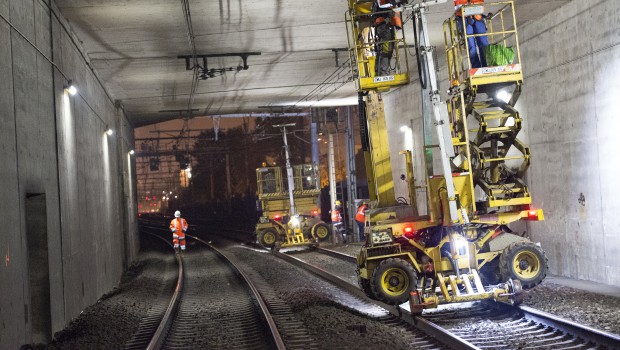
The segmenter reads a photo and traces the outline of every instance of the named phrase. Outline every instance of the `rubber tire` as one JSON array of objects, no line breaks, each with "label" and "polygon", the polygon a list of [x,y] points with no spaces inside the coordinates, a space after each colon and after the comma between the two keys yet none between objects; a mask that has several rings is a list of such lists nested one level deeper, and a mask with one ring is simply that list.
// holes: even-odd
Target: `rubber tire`
[{"label": "rubber tire", "polygon": [[[327,239],[330,235],[330,229],[328,225],[324,223],[317,223],[312,227],[312,231],[311,232],[313,237],[316,237],[319,241],[323,241]],[[322,237],[317,234],[317,230],[319,230],[320,228],[323,232],[327,232],[327,234]],[[322,230],[323,228],[325,231]]]},{"label": "rubber tire", "polygon": [[[519,280],[523,288],[526,289],[532,288],[541,283],[547,275],[548,267],[548,261],[542,249],[533,243],[529,242],[515,242],[504,249],[500,257],[499,267],[503,282],[509,279]],[[514,270],[512,264],[513,260],[517,254],[524,251],[528,251],[533,254],[536,255],[541,265],[537,274],[533,278],[525,279],[521,278]]]},{"label": "rubber tire", "polygon": [[[273,228],[267,228],[263,230],[259,233],[259,235],[258,240],[261,245],[262,246],[268,249],[273,248],[275,244],[278,240],[279,239],[279,235],[277,230]],[[275,238],[273,243],[269,243],[265,242],[264,237],[268,234],[272,234]]]},{"label": "rubber tire", "polygon": [[359,286],[365,294],[368,297],[374,300],[375,300],[373,293],[371,288],[370,281],[361,277],[359,269],[356,269],[356,271],[357,281]]},{"label": "rubber tire", "polygon": [[[399,305],[409,300],[410,293],[416,289],[417,289],[417,274],[412,264],[403,259],[397,258],[389,258],[379,263],[379,264],[372,273],[370,281],[371,289],[374,299],[382,301],[390,305]],[[399,273],[407,278],[405,286],[399,294],[391,294],[383,289],[383,274],[390,269],[396,269]]]}]

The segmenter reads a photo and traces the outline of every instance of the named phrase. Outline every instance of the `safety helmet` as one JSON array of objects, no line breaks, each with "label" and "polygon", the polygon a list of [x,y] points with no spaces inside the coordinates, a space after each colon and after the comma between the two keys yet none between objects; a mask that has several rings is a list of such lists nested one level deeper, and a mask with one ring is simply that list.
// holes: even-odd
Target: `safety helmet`
[{"label": "safety helmet", "polygon": [[181,212],[177,210],[176,212],[175,210],[174,216],[178,218],[179,217],[181,216]]},{"label": "safety helmet", "polygon": [[336,207],[337,206],[341,206],[342,205],[341,201],[337,200],[335,202]]}]

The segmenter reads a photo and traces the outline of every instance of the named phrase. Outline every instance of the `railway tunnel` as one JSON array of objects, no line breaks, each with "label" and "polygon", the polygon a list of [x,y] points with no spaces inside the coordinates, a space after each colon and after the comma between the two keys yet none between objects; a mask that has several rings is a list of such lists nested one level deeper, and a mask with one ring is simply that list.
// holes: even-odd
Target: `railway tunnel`
[{"label": "railway tunnel", "polygon": [[[620,187],[614,175],[618,169],[615,100],[620,90],[619,3],[614,0],[495,1],[439,1],[272,0],[259,2],[186,0],[174,1],[7,0],[0,3],[0,175],[1,219],[0,349],[37,348],[147,348],[140,335],[158,335],[150,321],[172,314],[152,346],[167,348],[458,348],[595,347],[618,348],[620,293],[620,224],[616,216]],[[458,21],[482,15],[488,41],[517,52],[512,64],[493,64],[518,69],[520,75],[505,102],[478,82],[465,51],[483,35],[458,30]],[[376,20],[383,12],[397,13],[403,24],[393,26],[393,50],[388,74],[363,70],[380,63],[381,41]],[[173,248],[170,224],[177,209],[189,223],[185,252]],[[465,101],[462,115],[452,106],[439,122],[431,120],[434,94],[449,107]],[[451,275],[458,283],[437,289],[437,308],[426,291]],[[504,295],[520,295],[509,300],[457,302],[462,293],[480,299],[505,299]],[[362,202],[367,203],[366,222],[359,227],[355,219]],[[501,108],[500,125],[491,124],[488,108]],[[478,269],[484,289],[462,276]],[[436,182],[455,178],[455,196]],[[458,251],[455,236],[467,237],[467,254]],[[466,67],[455,84],[454,57]],[[452,145],[445,164],[440,161],[443,141]],[[185,278],[175,304],[170,302],[181,274]],[[470,193],[458,178],[474,178]],[[423,293],[420,303],[411,302],[410,291]],[[586,328],[577,328],[552,318],[565,318]],[[530,242],[524,253],[508,247]],[[453,56],[446,32],[456,37]],[[502,136],[479,136],[488,121],[488,131]],[[450,223],[450,202],[459,206]],[[196,319],[195,326],[175,322],[184,319]],[[429,91],[430,75],[437,78],[435,89]],[[254,321],[248,324],[233,318],[237,314]],[[527,288],[506,284],[509,277]],[[496,74],[497,70],[481,68],[481,74]],[[411,263],[392,265],[394,257]],[[356,49],[363,33],[369,39]]]}]

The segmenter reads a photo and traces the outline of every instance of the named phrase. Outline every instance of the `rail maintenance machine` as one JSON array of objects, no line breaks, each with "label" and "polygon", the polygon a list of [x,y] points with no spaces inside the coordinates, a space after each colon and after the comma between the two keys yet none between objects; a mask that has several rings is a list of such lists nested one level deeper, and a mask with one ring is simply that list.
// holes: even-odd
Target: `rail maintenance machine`
[{"label": "rail maintenance machine", "polygon": [[[445,4],[447,0],[406,0],[392,3],[392,8],[373,5],[374,1],[348,0],[349,7],[346,18],[352,72],[358,88],[361,134],[371,197],[371,208],[366,212],[365,243],[357,257],[358,283],[368,297],[391,304],[409,302],[412,313],[419,314],[426,308],[435,308],[441,304],[483,300],[492,300],[518,304],[522,302],[522,288],[532,288],[544,279],[548,269],[546,256],[540,246],[511,231],[506,225],[520,220],[537,221],[544,219],[542,209],[533,209],[531,195],[523,179],[530,162],[530,149],[516,137],[522,126],[522,118],[515,108],[523,83],[514,5],[512,1],[483,4],[483,0],[453,0],[461,9],[443,23],[449,86],[447,101],[442,101],[438,83],[435,47],[430,45],[425,13],[431,5]],[[420,155],[426,182],[416,188],[414,181],[414,159],[410,150],[400,152],[406,164],[408,189],[409,202],[396,201],[384,109],[381,93],[409,83],[407,47],[403,34],[393,32],[387,40],[376,35],[377,11],[391,11],[392,15],[412,21],[423,108]],[[393,45],[389,75],[378,76],[375,64],[384,45]],[[488,38],[489,46],[477,48],[488,58],[486,67],[472,67],[469,54],[482,36]],[[487,33],[475,35],[465,23],[471,16],[483,17]],[[425,193],[426,200],[417,201],[416,190]]]},{"label": "rail maintenance machine", "polygon": [[275,125],[282,128],[284,137],[284,145],[286,160],[286,167],[262,167],[257,169],[258,201],[257,208],[262,214],[256,226],[257,241],[265,248],[278,250],[282,247],[301,246],[317,246],[319,242],[327,239],[330,234],[330,228],[321,218],[317,203],[320,196],[320,180],[317,164],[306,164],[291,166],[285,128],[295,124]]}]

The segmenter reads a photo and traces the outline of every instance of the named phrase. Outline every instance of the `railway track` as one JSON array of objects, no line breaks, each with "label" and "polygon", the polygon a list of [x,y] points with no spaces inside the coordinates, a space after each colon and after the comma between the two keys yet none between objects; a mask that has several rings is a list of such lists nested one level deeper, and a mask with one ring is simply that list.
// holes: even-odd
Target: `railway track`
[{"label": "railway track", "polygon": [[[357,286],[320,268],[307,263],[283,252],[275,252],[274,255],[309,271],[367,302],[377,305],[389,311],[391,315],[381,321],[413,331],[422,330],[425,334],[421,346],[431,348],[443,345],[436,342],[429,341],[429,337],[442,340],[444,346],[457,349],[620,349],[620,337],[590,327],[579,325],[543,312],[526,307],[514,307],[507,305],[491,303],[479,303],[472,308],[457,308],[427,313],[422,316],[413,316],[405,309],[394,307],[368,299]],[[317,247],[316,252],[349,263],[355,263],[355,257],[332,250]]]},{"label": "railway track", "polygon": [[[419,320],[426,320],[455,335],[457,339],[465,340],[468,344],[462,346],[484,349],[620,349],[620,337],[591,327],[586,326],[525,306],[515,306],[499,303],[488,302],[484,303],[480,302],[471,307],[456,307],[445,310],[432,312],[413,318]],[[317,268],[296,258],[295,264],[304,267],[337,283],[350,283],[335,276],[328,276],[323,268]],[[319,248],[315,251],[346,262],[355,263],[354,257],[328,249]]]},{"label": "railway track", "polygon": [[125,349],[161,349],[220,348],[251,349],[285,349],[284,344],[272,317],[257,289],[243,273],[219,251],[200,239],[201,246],[178,256],[179,277],[175,291],[165,312],[161,318],[161,307],[153,307],[160,312],[154,312],[152,317],[145,319],[140,326],[140,331],[126,344]]}]

